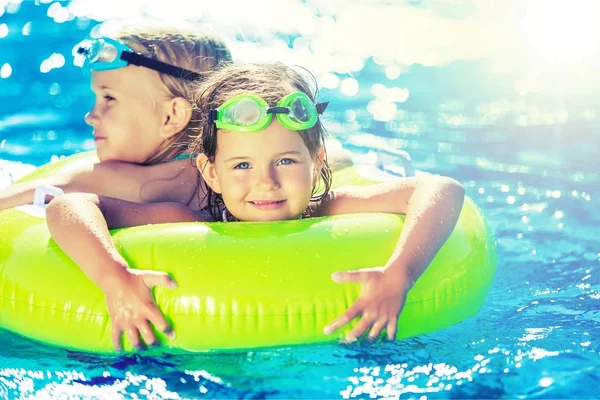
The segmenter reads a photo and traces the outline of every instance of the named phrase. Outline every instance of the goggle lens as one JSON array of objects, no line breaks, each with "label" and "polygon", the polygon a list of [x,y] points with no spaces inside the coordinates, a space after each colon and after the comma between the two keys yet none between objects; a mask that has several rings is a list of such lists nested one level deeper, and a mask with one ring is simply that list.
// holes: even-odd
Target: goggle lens
[{"label": "goggle lens", "polygon": [[256,96],[241,95],[233,98],[226,102],[219,108],[218,117],[215,122],[218,128],[228,130],[232,130],[244,132],[255,132],[264,129],[270,122],[271,116],[267,114],[268,104],[262,99]]},{"label": "goggle lens", "polygon": [[97,39],[93,40],[84,40],[73,48],[73,54],[75,57],[75,65],[80,66],[88,66],[94,69],[104,69],[101,67],[98,68],[97,64],[108,64],[113,63],[119,58],[120,52],[116,46],[102,39]]},{"label": "goggle lens", "polygon": [[[299,123],[305,123],[309,122],[311,118],[314,113],[314,105],[311,103],[307,105],[301,98],[297,98],[291,102],[289,106],[290,112],[288,115],[289,118]],[[311,109],[310,105],[312,107],[312,111]]]},{"label": "goggle lens", "polygon": [[119,52],[115,46],[108,43],[102,40],[98,40],[94,45],[92,49],[92,55],[93,57],[92,62],[113,62],[119,57]]},{"label": "goggle lens", "polygon": [[308,129],[316,124],[317,118],[317,111],[315,106],[308,96],[304,93],[300,92],[296,92],[282,98],[278,104],[278,107],[284,107],[288,109],[288,113],[277,114],[280,121],[290,129],[295,130],[301,130]]},{"label": "goggle lens", "polygon": [[263,108],[259,105],[255,99],[245,98],[225,110],[223,117],[225,123],[241,126],[250,126],[255,124],[262,118],[264,118],[265,113]]}]

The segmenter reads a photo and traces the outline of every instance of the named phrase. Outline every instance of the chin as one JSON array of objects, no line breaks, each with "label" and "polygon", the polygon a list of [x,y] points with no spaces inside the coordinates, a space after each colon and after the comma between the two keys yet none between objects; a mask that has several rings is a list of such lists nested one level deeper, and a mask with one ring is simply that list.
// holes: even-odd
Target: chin
[{"label": "chin", "polygon": [[96,152],[98,160],[101,162],[109,161],[110,160],[109,155],[105,154],[107,153],[103,151],[96,147]]},{"label": "chin", "polygon": [[126,161],[112,155],[98,150],[97,151],[97,156],[100,162],[117,161]]},{"label": "chin", "polygon": [[257,216],[252,220],[255,221],[270,222],[283,221],[290,220],[294,220],[299,218],[299,214],[298,216],[286,214],[277,214],[273,213],[272,215],[263,215]]}]

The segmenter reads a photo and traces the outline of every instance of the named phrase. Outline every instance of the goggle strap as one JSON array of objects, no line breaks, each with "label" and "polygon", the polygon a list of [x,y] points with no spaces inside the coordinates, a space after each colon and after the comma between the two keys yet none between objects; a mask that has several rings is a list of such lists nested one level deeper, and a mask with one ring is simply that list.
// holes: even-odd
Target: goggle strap
[{"label": "goggle strap", "polygon": [[[271,107],[267,110],[267,114],[286,114],[290,111],[288,107]],[[330,102],[324,102],[320,103],[317,103],[315,106],[318,114],[323,114],[327,107],[329,103]]]},{"label": "goggle strap", "polygon": [[288,107],[271,107],[267,109],[267,114],[286,114],[290,111]]},{"label": "goggle strap", "polygon": [[329,103],[330,102],[320,102],[322,103],[317,103],[315,106],[318,114],[321,115],[326,109]]},{"label": "goggle strap", "polygon": [[211,123],[211,124],[216,122],[218,118],[218,110],[216,109],[212,109],[210,110],[209,111],[209,123]]},{"label": "goggle strap", "polygon": [[201,80],[205,77],[202,74],[175,66],[150,58],[146,57],[139,53],[127,51],[122,51],[119,58],[133,65],[146,67],[162,73],[170,75],[177,78],[182,78],[191,81]]}]

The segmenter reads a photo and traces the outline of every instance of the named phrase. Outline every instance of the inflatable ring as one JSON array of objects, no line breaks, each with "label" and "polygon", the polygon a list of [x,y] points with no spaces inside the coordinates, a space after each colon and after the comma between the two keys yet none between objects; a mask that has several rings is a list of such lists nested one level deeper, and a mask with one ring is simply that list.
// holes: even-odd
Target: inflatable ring
[{"label": "inflatable ring", "polygon": [[[338,341],[350,327],[333,335],[324,335],[323,328],[351,305],[361,292],[359,284],[335,284],[330,277],[332,271],[382,266],[391,254],[403,226],[404,217],[390,214],[359,214],[268,223],[181,223],[142,226],[113,231],[114,240],[131,267],[169,272],[179,284],[177,289],[154,288],[154,298],[177,333],[173,340],[157,332],[160,343],[168,347],[189,351],[213,351]],[[44,219],[25,206],[0,212],[0,327],[43,343],[83,351],[109,353],[114,351],[111,343],[110,322],[103,294],[60,249],[50,237]],[[442,329],[475,315],[481,306],[491,285],[496,265],[495,243],[481,212],[470,198],[466,198],[459,220],[452,234],[410,292],[398,322],[397,338],[405,338]],[[92,156],[86,153],[41,168],[24,179],[34,179],[67,168]],[[353,166],[334,173],[337,186],[348,183],[367,184],[373,182],[359,175]]]}]

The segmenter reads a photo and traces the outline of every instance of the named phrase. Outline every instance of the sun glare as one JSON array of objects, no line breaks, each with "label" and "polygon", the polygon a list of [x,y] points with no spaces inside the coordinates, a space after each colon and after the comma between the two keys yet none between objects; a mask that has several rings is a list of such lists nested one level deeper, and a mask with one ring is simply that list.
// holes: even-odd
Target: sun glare
[{"label": "sun glare", "polygon": [[573,63],[599,52],[600,46],[600,26],[597,22],[597,18],[600,13],[600,3],[595,0],[531,0],[527,7],[527,13],[522,23],[531,49],[541,57],[550,61],[562,64]]}]

